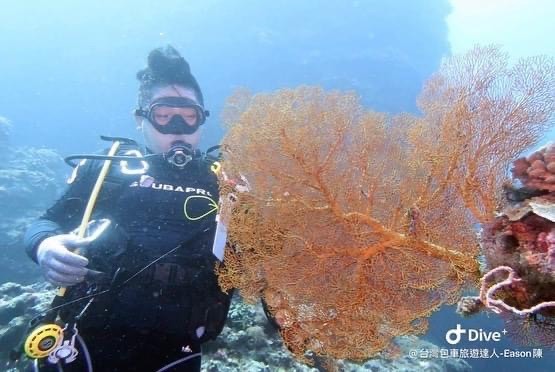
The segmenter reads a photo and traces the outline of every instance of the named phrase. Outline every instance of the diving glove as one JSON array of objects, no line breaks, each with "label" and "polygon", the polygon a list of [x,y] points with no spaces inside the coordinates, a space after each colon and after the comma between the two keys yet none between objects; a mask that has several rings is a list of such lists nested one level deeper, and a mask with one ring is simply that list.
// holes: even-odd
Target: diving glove
[{"label": "diving glove", "polygon": [[38,247],[37,252],[37,261],[42,270],[47,281],[54,285],[66,287],[74,285],[83,281],[88,271],[86,267],[89,263],[88,259],[71,251],[76,249],[81,248],[90,243],[90,240],[80,238],[73,234],[63,234],[49,237],[43,240]]}]

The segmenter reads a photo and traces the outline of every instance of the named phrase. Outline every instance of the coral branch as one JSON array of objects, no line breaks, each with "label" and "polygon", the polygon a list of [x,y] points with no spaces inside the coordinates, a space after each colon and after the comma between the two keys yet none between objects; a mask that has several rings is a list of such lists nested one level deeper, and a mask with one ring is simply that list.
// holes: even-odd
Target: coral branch
[{"label": "coral branch", "polygon": [[[555,307],[555,301],[544,301],[529,308],[520,310],[507,304],[504,300],[495,298],[496,293],[502,289],[506,289],[510,287],[521,280],[512,268],[507,266],[499,266],[485,274],[481,280],[482,282],[482,286],[480,292],[480,298],[486,307],[496,313],[501,313],[505,310],[521,316],[538,313],[540,311],[551,307]],[[505,271],[508,275],[504,280],[495,284],[488,288],[486,282],[497,274]]]}]

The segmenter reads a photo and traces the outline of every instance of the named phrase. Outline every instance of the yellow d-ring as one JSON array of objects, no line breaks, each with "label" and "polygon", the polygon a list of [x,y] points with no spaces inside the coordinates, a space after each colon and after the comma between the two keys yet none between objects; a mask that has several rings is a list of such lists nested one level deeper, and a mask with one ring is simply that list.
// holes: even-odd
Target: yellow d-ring
[{"label": "yellow d-ring", "polygon": [[55,324],[46,324],[35,329],[27,338],[25,342],[24,349],[25,352],[28,357],[36,359],[47,357],[52,350],[59,346],[63,339],[63,331],[61,327]]},{"label": "yellow d-ring", "polygon": [[221,167],[222,167],[220,162],[219,161],[215,161],[210,167],[211,171],[212,171],[217,174],[218,174],[219,170],[220,172]]}]

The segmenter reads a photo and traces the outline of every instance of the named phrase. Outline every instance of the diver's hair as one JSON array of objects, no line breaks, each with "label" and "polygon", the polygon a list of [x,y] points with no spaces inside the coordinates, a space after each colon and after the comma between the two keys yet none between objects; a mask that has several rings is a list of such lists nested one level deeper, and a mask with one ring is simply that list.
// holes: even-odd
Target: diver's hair
[{"label": "diver's hair", "polygon": [[139,71],[136,76],[140,83],[138,99],[138,104],[140,108],[145,108],[150,102],[155,90],[161,87],[175,84],[193,90],[199,103],[204,106],[203,96],[199,85],[195,78],[192,74],[188,63],[179,53],[177,50],[170,45],[158,48],[151,51],[148,56],[148,63],[147,67]]}]

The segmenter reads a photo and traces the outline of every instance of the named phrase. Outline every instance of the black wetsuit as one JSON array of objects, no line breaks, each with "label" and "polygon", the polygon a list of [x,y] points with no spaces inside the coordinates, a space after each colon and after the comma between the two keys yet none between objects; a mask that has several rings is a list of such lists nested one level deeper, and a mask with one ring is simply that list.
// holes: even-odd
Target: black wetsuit
[{"label": "black wetsuit", "polygon": [[[175,361],[175,366],[169,370],[200,370],[200,354],[182,362],[178,361],[200,353],[200,343],[214,338],[221,332],[229,307],[231,294],[222,293],[213,270],[217,260],[212,253],[216,224],[215,220],[218,191],[217,178],[206,161],[194,160],[182,169],[175,168],[161,158],[149,161],[150,166],[144,175],[123,174],[118,162],[114,162],[97,202],[93,218],[109,218],[117,228],[109,234],[115,235],[97,247],[92,246],[87,254],[98,259],[90,258],[90,267],[108,273],[111,278],[116,269],[120,269],[112,290],[94,300],[77,324],[80,335],[88,348],[95,371],[155,371]],[[68,232],[78,227],[102,162],[89,160],[76,172],[77,176],[61,199],[30,227],[26,235],[26,249],[31,258],[36,259],[36,248],[41,241],[49,236]],[[82,301],[76,305],[61,309],[59,314],[68,321],[82,310],[87,301]],[[92,283],[87,282],[70,288],[66,297],[70,299],[83,295]],[[82,355],[74,362],[63,366],[64,370],[85,370]],[[147,265],[179,245],[175,251],[150,266]],[[122,285],[127,280],[147,266],[148,268]]]}]

